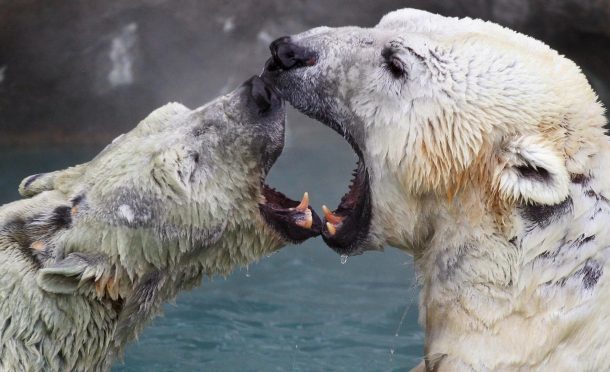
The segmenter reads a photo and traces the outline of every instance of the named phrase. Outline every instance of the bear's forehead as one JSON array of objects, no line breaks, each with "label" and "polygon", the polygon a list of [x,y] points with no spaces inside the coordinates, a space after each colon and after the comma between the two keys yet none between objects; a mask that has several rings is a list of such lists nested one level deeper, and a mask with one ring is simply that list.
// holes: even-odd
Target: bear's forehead
[{"label": "bear's forehead", "polygon": [[469,38],[481,42],[487,41],[492,45],[501,45],[505,47],[510,44],[514,48],[527,50],[530,54],[534,51],[542,51],[546,53],[552,50],[543,43],[526,35],[514,31],[497,24],[477,19],[447,17],[414,9],[403,9],[388,14],[373,28],[387,35],[393,35],[398,38],[407,36],[414,33],[425,35],[435,41],[448,43],[452,45]]}]

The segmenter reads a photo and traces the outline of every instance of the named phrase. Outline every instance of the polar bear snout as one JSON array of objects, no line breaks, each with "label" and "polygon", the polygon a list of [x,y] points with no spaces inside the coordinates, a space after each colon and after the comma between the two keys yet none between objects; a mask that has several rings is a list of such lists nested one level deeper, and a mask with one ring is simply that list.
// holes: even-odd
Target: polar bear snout
[{"label": "polar bear snout", "polygon": [[302,67],[312,66],[316,64],[318,57],[316,52],[308,48],[299,45],[292,41],[290,37],[284,36],[273,41],[270,45],[270,49],[272,56],[267,62],[265,68],[266,71],[285,70]]}]

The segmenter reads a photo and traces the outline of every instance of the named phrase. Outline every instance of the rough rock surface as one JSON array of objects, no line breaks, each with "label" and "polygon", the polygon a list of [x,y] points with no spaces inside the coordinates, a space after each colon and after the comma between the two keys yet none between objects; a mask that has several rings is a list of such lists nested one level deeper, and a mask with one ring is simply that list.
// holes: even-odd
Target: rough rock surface
[{"label": "rough rock surface", "polygon": [[494,21],[541,39],[576,61],[585,71],[606,105],[610,104],[610,71],[606,66],[610,58],[610,0],[578,0],[467,0],[456,2],[437,0],[381,0],[377,1],[357,0],[300,1],[266,0],[254,2],[209,0],[204,2],[193,0],[146,0],[93,2],[84,0],[64,1],[23,0],[19,1],[0,0],[0,143],[104,142],[124,131],[154,108],[169,101],[181,101],[192,107],[234,87],[245,77],[259,71],[268,54],[267,45],[272,39],[285,34],[293,34],[318,25],[340,26],[351,24],[372,27],[386,12],[403,7],[415,7],[448,15],[478,17]]}]

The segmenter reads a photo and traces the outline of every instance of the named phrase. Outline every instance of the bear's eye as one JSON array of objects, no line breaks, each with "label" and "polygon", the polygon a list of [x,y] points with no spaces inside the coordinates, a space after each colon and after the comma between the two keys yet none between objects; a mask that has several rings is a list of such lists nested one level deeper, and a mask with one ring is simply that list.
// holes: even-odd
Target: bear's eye
[{"label": "bear's eye", "polygon": [[401,60],[400,59],[396,57],[392,57],[388,63],[388,68],[394,77],[398,78],[402,77],[407,74],[406,73],[405,67]]},{"label": "bear's eye", "polygon": [[393,77],[398,79],[403,77],[407,75],[406,67],[401,59],[397,56],[394,53],[391,49],[387,48],[382,51],[382,56],[384,60],[384,67],[391,73]]}]

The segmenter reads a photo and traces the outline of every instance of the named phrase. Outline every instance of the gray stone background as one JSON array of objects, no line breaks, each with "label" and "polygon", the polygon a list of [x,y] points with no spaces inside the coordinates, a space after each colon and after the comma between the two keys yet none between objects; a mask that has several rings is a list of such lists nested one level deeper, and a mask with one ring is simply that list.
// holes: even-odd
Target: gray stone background
[{"label": "gray stone background", "polygon": [[178,101],[194,107],[232,88],[248,77],[259,72],[268,55],[267,45],[274,38],[321,25],[335,26],[346,25],[373,26],[386,12],[403,7],[415,7],[447,15],[477,17],[497,22],[541,39],[580,64],[607,107],[610,100],[610,0],[404,0],[319,0],[268,0],[254,1],[232,0],[97,0],[0,0],[0,143],[103,143],[132,127],[151,110],[169,101]]}]

